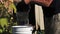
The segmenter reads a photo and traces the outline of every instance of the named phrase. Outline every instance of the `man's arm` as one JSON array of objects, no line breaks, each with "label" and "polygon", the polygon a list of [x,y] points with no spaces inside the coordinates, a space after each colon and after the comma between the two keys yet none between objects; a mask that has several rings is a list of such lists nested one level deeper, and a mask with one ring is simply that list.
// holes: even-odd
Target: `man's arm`
[{"label": "man's arm", "polygon": [[31,1],[36,3],[41,4],[45,6],[49,7],[53,0],[24,0],[26,4],[30,3]]},{"label": "man's arm", "polygon": [[44,5],[45,6],[49,7],[53,0],[32,0],[33,2]]}]

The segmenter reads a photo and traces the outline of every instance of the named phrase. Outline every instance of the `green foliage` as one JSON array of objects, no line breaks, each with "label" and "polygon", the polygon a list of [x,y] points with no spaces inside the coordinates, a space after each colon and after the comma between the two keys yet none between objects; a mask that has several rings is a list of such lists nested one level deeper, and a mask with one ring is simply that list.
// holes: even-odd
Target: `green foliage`
[{"label": "green foliage", "polygon": [[[0,26],[1,28],[0,28],[0,33],[4,34],[5,33],[5,34],[12,34],[12,26],[17,25],[17,23],[10,23],[7,26],[6,25],[4,27]],[[3,23],[2,25],[4,25]],[[6,23],[7,24],[7,23]]]},{"label": "green foliage", "polygon": [[0,2],[0,34],[12,34],[12,26],[17,25],[17,22],[13,22],[13,19],[11,19],[11,16],[7,13],[8,9],[7,9],[3,6],[5,5]]},{"label": "green foliage", "polygon": [[5,8],[4,4],[0,2],[0,17],[4,17],[9,16],[7,14],[9,13],[7,12],[8,10],[9,9]]}]

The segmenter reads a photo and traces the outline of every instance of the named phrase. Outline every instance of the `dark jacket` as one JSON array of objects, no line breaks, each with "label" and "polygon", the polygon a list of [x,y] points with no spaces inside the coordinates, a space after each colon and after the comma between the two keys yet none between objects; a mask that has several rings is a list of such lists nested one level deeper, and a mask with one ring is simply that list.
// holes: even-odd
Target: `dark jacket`
[{"label": "dark jacket", "polygon": [[60,13],[60,0],[55,0],[55,13]]},{"label": "dark jacket", "polygon": [[60,13],[60,0],[54,0],[51,6],[54,10],[55,15],[56,13]]},{"label": "dark jacket", "polygon": [[60,0],[53,0],[52,4],[48,7],[43,7],[44,14],[46,17],[50,17],[58,13],[60,13]]},{"label": "dark jacket", "polygon": [[22,1],[18,3],[16,7],[17,7],[17,12],[28,12],[30,9],[30,5],[29,4],[25,4],[25,3],[26,2]]}]

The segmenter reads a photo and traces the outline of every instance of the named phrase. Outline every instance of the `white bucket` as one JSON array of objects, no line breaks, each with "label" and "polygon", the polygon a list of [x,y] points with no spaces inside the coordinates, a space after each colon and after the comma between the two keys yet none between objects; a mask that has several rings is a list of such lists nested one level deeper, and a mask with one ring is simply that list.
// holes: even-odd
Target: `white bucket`
[{"label": "white bucket", "polygon": [[33,28],[32,26],[12,26],[12,33],[15,34],[32,34]]}]

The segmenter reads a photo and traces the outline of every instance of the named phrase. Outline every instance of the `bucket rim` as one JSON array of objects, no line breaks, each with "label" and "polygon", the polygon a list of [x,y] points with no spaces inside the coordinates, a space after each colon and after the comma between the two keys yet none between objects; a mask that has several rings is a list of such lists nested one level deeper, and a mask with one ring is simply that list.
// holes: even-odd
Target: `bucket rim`
[{"label": "bucket rim", "polygon": [[15,27],[20,28],[20,27],[23,28],[28,28],[26,27],[30,28],[28,27],[34,28],[31,26],[24,26],[20,25],[22,26],[12,26],[14,29]]}]

